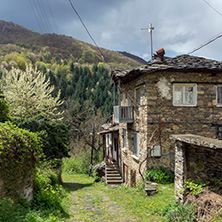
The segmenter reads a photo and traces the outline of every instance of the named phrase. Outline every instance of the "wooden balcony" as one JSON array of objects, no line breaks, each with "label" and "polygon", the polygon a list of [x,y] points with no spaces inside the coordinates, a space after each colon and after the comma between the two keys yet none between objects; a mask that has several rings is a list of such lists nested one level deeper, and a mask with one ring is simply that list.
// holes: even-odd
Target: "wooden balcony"
[{"label": "wooden balcony", "polygon": [[134,114],[133,106],[114,106],[114,123],[133,123],[134,121],[134,116],[133,112]]}]

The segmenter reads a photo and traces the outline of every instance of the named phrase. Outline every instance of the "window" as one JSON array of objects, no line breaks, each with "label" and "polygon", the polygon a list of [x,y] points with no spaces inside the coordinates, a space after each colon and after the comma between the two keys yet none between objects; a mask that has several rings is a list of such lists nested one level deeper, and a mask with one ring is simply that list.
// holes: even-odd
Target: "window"
[{"label": "window", "polygon": [[132,106],[132,103],[130,93],[127,93],[127,104],[128,106]]},{"label": "window", "polygon": [[220,140],[222,140],[222,125],[217,125],[216,128],[216,138]]},{"label": "window", "polygon": [[136,88],[136,105],[139,106],[141,102],[140,100],[141,96],[141,88]]},{"label": "window", "polygon": [[139,141],[140,139],[139,134],[140,136],[139,132],[134,132],[134,153],[135,155],[139,155]]},{"label": "window", "polygon": [[222,86],[217,86],[216,97],[217,105],[222,105]]},{"label": "window", "polygon": [[196,106],[197,104],[197,85],[195,84],[174,84],[173,87],[173,105],[180,106]]},{"label": "window", "polygon": [[123,129],[123,147],[126,148],[127,144],[126,143],[127,139],[126,134],[126,129]]},{"label": "window", "polygon": [[125,106],[126,104],[126,94],[124,93],[122,93],[122,104],[120,105]]}]

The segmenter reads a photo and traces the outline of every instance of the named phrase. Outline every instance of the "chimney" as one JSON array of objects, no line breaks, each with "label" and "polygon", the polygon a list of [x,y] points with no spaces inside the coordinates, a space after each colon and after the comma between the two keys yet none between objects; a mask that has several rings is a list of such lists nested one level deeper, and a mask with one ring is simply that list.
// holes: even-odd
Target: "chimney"
[{"label": "chimney", "polygon": [[165,52],[164,48],[162,48],[156,51],[157,55],[163,63],[164,59]]}]

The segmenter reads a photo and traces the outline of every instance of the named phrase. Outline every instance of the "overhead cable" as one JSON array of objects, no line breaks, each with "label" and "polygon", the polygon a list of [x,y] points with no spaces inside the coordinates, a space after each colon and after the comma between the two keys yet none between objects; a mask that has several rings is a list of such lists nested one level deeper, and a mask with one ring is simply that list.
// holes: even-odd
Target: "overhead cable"
[{"label": "overhead cable", "polygon": [[47,12],[46,14],[44,6],[41,0],[37,0],[37,2],[39,6],[41,12],[45,22],[48,30],[50,34],[52,31],[52,30],[48,17]]},{"label": "overhead cable", "polygon": [[215,8],[208,2],[206,1],[208,0],[203,0],[205,3],[217,13],[221,16],[222,16],[222,13],[220,12]]},{"label": "overhead cable", "polygon": [[43,17],[42,17],[40,12],[39,9],[39,8],[36,4],[35,0],[32,1],[32,0],[31,1],[33,2],[34,9],[36,10],[37,16],[41,22],[43,28],[43,32],[47,32],[47,28],[44,22]]},{"label": "overhead cable", "polygon": [[49,0],[47,0],[48,7],[53,21],[55,27],[56,33],[59,33],[55,20],[53,12],[50,5]]},{"label": "overhead cable", "polygon": [[[222,37],[222,32],[218,34],[202,44],[190,52],[186,54],[191,54],[197,51],[213,42],[218,39]],[[210,7],[221,16],[222,16],[222,13],[221,13],[208,2],[206,1],[208,0],[202,0]]]},{"label": "overhead cable", "polygon": [[222,37],[222,32],[220,33],[207,41],[196,48],[190,52],[186,54],[191,54],[195,52],[208,45],[218,39]]},{"label": "overhead cable", "polygon": [[74,11],[78,17],[80,21],[85,29],[87,33],[91,39],[92,40],[99,51],[102,57],[102,59],[106,60],[105,59],[105,57],[100,48],[97,44],[93,37],[92,36],[84,23],[79,14],[75,8],[72,2],[70,1],[72,0],[69,0],[71,6]]},{"label": "overhead cable", "polygon": [[36,10],[35,10],[31,0],[29,0],[29,2],[31,6],[33,12],[36,18],[38,24],[41,32],[43,32],[42,26],[40,22],[36,13]]}]

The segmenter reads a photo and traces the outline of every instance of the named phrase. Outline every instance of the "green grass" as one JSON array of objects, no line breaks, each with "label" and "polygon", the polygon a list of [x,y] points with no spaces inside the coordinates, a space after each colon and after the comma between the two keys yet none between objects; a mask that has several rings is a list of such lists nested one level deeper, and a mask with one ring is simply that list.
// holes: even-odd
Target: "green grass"
[{"label": "green grass", "polygon": [[57,184],[55,180],[53,172],[46,169],[42,170],[43,171],[38,170],[37,174],[34,181],[35,192],[34,193],[34,198],[32,202],[28,202],[24,199],[20,200],[19,203],[15,203],[10,199],[6,198],[4,199],[0,199],[0,222],[60,222],[64,221],[67,216],[66,209],[68,208],[66,198],[66,192],[61,185]]},{"label": "green grass", "polygon": [[91,178],[86,175],[74,174],[63,174],[64,186],[70,190],[69,199],[70,208],[69,210],[70,218],[66,221],[98,221],[96,220],[105,221],[154,221],[163,221],[164,217],[161,214],[161,210],[167,205],[174,202],[174,184],[160,185],[158,187],[159,192],[156,194],[148,197],[141,187],[133,188],[126,187],[122,185],[117,188],[112,188],[106,185],[102,182],[94,183],[94,178]]}]

